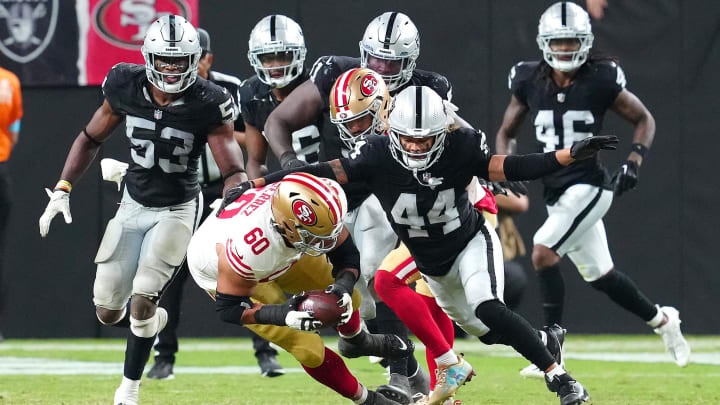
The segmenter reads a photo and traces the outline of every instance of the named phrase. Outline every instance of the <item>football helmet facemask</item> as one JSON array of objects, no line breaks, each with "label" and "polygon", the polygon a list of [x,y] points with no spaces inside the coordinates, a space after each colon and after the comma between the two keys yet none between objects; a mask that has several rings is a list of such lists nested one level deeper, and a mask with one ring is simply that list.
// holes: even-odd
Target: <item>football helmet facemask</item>
[{"label": "football helmet facemask", "polygon": [[[302,30],[296,22],[283,15],[269,15],[260,20],[250,33],[248,58],[260,81],[268,85],[278,88],[285,87],[302,74],[307,51]],[[290,60],[287,64],[280,66],[265,67],[261,60],[263,55],[272,56],[270,55],[288,54]],[[270,71],[282,70],[282,76],[273,78]]]},{"label": "football helmet facemask", "polygon": [[347,212],[347,202],[345,194],[340,185],[334,181],[304,173],[292,173],[282,179],[272,198],[271,205],[273,226],[291,244],[302,253],[312,256],[319,256],[328,252],[333,249],[343,228],[343,219]]},{"label": "football helmet facemask", "polygon": [[[540,49],[543,53],[544,60],[554,69],[565,72],[574,71],[587,61],[594,37],[592,33],[589,15],[583,8],[574,3],[564,1],[553,4],[543,13],[539,21],[537,42]],[[579,48],[575,51],[553,51],[550,45],[552,40],[568,38],[575,39],[579,42]],[[571,60],[561,60],[569,56]]]},{"label": "football helmet facemask", "polygon": [[[184,17],[175,15],[166,15],[159,18],[150,25],[147,31],[141,51],[145,61],[147,79],[158,89],[167,93],[178,93],[184,91],[196,81],[198,69],[198,64],[202,51],[200,45],[197,31]],[[156,65],[156,59],[159,65],[164,63],[175,66],[176,72],[161,72]]]},{"label": "football helmet facemask", "polygon": [[[385,134],[389,127],[388,121],[390,98],[387,88],[381,76],[370,69],[364,68],[356,68],[343,73],[336,81],[331,90],[330,97],[330,121],[338,127],[340,138],[349,149],[353,148],[357,140],[369,134]],[[370,114],[373,118],[371,124],[363,133],[354,134],[346,124]]]},{"label": "football helmet facemask", "polygon": [[[389,120],[390,149],[393,157],[404,167],[415,172],[426,170],[438,160],[444,149],[447,130],[447,115],[442,98],[430,88],[425,86],[411,86],[406,88],[394,97]],[[422,138],[433,137],[433,143],[428,151],[420,153],[413,153],[406,150],[401,143],[400,135],[415,138]]]},{"label": "football helmet facemask", "polygon": [[368,60],[369,56],[385,60],[399,60],[401,64],[400,71],[396,74],[382,75],[385,82],[390,92],[394,91],[409,81],[415,68],[420,51],[420,44],[419,33],[415,25],[406,14],[396,12],[386,12],[370,22],[359,44],[361,57],[361,67],[368,67]]}]

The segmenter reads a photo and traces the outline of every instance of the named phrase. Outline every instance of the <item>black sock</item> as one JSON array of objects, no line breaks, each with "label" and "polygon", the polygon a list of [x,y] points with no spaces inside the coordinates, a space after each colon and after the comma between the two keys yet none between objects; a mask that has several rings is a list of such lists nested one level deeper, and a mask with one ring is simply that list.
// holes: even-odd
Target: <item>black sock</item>
[{"label": "black sock", "polygon": [[417,361],[414,356],[415,355],[412,355],[407,358],[407,374],[405,374],[409,377],[415,375],[419,368],[420,367]]},{"label": "black sock", "polygon": [[[408,331],[406,327],[389,306],[383,302],[378,302],[376,305],[376,317],[374,320],[377,327],[377,333],[384,334],[394,334],[406,339],[408,335]],[[393,359],[389,360],[390,374],[394,373],[408,376],[407,375],[408,363],[408,358],[402,358],[398,359]]]},{"label": "black sock", "polygon": [[542,268],[537,270],[537,274],[541,297],[543,308],[543,312],[545,325],[561,324],[563,311],[565,288],[563,278],[560,269],[559,264]]},{"label": "black sock", "polygon": [[638,316],[646,322],[651,320],[657,313],[657,309],[653,303],[642,293],[632,279],[620,271],[614,269],[599,279],[590,283],[595,289],[603,292],[620,306]]},{"label": "black sock", "polygon": [[[492,331],[480,339],[487,344],[498,343],[511,346],[519,353],[542,370],[546,369],[556,362],[544,345],[537,332],[525,319],[510,310],[498,300],[485,301],[477,307],[475,312],[477,317]],[[491,335],[493,339],[489,339]]]},{"label": "black sock", "polygon": [[146,338],[136,336],[129,330],[127,342],[124,365],[124,376],[129,379],[134,380],[140,380],[145,366],[148,360],[153,344],[155,340],[155,336]]}]

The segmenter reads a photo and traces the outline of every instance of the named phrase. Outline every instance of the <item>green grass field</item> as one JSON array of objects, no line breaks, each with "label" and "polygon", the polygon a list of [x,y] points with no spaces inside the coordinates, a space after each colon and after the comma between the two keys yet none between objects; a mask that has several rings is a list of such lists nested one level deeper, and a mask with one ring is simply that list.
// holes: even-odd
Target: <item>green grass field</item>
[{"label": "green grass field", "polygon": [[[685,369],[677,368],[663,351],[662,343],[658,336],[589,336],[569,335],[566,345],[567,368],[590,392],[592,404],[675,405],[720,405],[720,337],[692,337],[688,339],[693,347],[692,363]],[[279,378],[264,378],[259,375],[249,339],[182,339],[174,380],[165,381],[143,380],[140,399],[142,404],[250,404],[255,405],[352,404],[308,377],[290,355],[282,352],[279,358],[289,373]],[[124,344],[121,340],[7,340],[0,344],[0,404],[110,404],[115,390],[121,379]],[[463,405],[495,404],[532,405],[559,404],[558,399],[538,380],[522,379],[517,373],[527,363],[505,347],[487,347],[474,340],[459,340],[455,347],[457,351],[462,351],[473,365],[478,375],[458,392],[457,399],[463,400]],[[347,360],[348,365],[360,381],[373,388],[386,382],[384,370],[365,359]],[[424,350],[421,346],[415,354],[424,366]],[[328,345],[335,350],[336,339],[327,339]]]}]

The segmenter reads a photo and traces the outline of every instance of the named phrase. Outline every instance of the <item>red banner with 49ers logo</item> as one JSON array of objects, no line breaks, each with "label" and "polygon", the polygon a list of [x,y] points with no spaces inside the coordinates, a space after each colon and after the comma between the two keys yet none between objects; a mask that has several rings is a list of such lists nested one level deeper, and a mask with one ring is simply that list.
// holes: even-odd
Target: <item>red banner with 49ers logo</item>
[{"label": "red banner with 49ers logo", "polygon": [[[86,58],[84,66],[85,72],[79,71],[80,85],[100,85],[111,67],[120,62],[126,62],[142,64],[144,60],[140,51],[147,28],[154,20],[163,15],[172,14],[183,16],[196,27],[198,23],[198,0],[89,0],[86,42]],[[86,78],[83,84],[83,73]],[[84,68],[79,64],[80,69]]]}]

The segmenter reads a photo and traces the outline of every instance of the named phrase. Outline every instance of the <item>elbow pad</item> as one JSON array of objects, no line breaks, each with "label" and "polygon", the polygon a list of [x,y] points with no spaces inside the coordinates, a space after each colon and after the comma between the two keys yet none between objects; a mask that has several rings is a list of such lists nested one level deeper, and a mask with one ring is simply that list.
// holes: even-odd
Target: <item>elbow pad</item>
[{"label": "elbow pad", "polygon": [[215,298],[216,304],[216,311],[223,322],[234,323],[239,325],[243,325],[242,318],[244,311],[251,308],[253,304],[249,297],[243,296],[238,296],[216,292]]},{"label": "elbow pad", "polygon": [[511,181],[534,180],[543,177],[564,167],[563,165],[559,163],[554,152],[538,153],[523,155],[511,155],[506,157],[503,163],[503,169],[506,179]]}]

